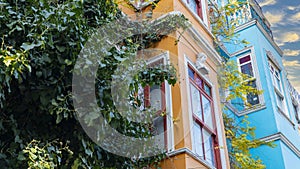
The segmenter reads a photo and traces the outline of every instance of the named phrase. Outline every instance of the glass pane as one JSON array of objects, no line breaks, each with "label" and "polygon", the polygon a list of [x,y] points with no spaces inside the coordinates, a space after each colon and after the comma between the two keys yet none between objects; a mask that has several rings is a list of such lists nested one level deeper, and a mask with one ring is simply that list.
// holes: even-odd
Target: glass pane
[{"label": "glass pane", "polygon": [[251,65],[251,63],[247,63],[247,64],[241,66],[241,72],[248,75],[253,77],[252,63]]},{"label": "glass pane", "polygon": [[239,59],[240,64],[242,64],[251,60],[250,55]]},{"label": "glass pane", "polygon": [[160,116],[159,116],[154,119],[153,124],[152,134],[156,136],[155,139],[155,144],[160,148],[164,148],[165,143],[165,139],[164,134],[165,136],[164,130],[165,132],[164,127],[164,117]]},{"label": "glass pane", "polygon": [[194,114],[201,120],[203,120],[202,118],[202,114],[200,98],[200,94],[197,88],[191,84],[190,83],[191,89],[192,109]]},{"label": "glass pane", "polygon": [[200,126],[194,121],[193,126],[193,149],[197,155],[198,155],[202,158],[203,158],[203,154],[202,139],[202,135]]},{"label": "glass pane", "polygon": [[189,77],[193,79],[194,79],[194,72],[190,67],[188,70]]},{"label": "glass pane", "polygon": [[[259,98],[257,94],[249,93],[251,94],[247,94],[247,102],[252,105],[260,104],[259,103]],[[253,81],[248,84],[254,88],[256,88],[256,81]]]},{"label": "glass pane", "polygon": [[277,94],[276,93],[277,103],[278,107],[282,110],[283,110],[283,102],[282,104],[283,101],[281,97]]},{"label": "glass pane", "polygon": [[211,88],[206,84],[205,83],[204,88],[205,92],[209,95],[211,95]]},{"label": "glass pane", "polygon": [[203,94],[202,96],[202,105],[203,109],[204,119],[205,124],[209,126],[212,130],[213,128],[213,120],[212,116],[211,103]]},{"label": "glass pane", "polygon": [[210,133],[203,129],[204,144],[205,156],[205,160],[210,163],[210,164],[214,166],[215,165],[214,160],[214,152],[213,139]]},{"label": "glass pane", "polygon": [[198,77],[196,77],[195,82],[199,88],[203,88],[202,85],[203,82],[202,79],[201,79]]},{"label": "glass pane", "polygon": [[197,9],[197,4],[196,0],[189,0],[189,4],[190,8],[194,13],[198,14]]},{"label": "glass pane", "polygon": [[162,94],[161,89],[159,85],[155,85],[151,87],[150,90],[150,101],[151,109],[156,110],[154,111],[162,110]]}]

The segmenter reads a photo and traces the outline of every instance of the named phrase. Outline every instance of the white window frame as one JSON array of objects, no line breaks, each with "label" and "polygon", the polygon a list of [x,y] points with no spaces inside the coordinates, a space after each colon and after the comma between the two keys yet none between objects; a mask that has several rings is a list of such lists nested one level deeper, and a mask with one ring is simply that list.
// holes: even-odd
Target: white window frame
[{"label": "white window frame", "polygon": [[[211,94],[213,107],[212,107],[214,114],[215,118],[214,119],[213,118],[215,127],[214,125],[216,131],[217,139],[219,146],[222,146],[224,139],[222,134],[220,134],[220,131],[222,131],[221,125],[217,121],[217,119],[221,118],[218,113],[219,112],[218,105],[218,101],[216,95],[216,90],[215,92],[216,87],[208,78],[205,74],[203,74],[199,71],[197,69],[193,62],[190,60],[188,56],[184,54],[184,61],[185,65],[184,66],[184,71],[183,69],[185,76],[186,88],[182,88],[182,91],[187,91],[187,100],[188,104],[187,105],[188,109],[189,123],[189,129],[192,130],[194,125],[193,114],[191,103],[190,82],[186,78],[188,79],[189,77],[188,71],[189,65],[193,68],[198,75],[200,75],[203,80],[210,86],[211,86]],[[224,168],[225,166],[226,157],[225,156],[226,152],[221,149],[219,149],[221,166]],[[197,153],[196,154],[196,150],[193,139],[194,139],[194,135],[192,131],[190,132],[191,140],[192,152],[199,157]],[[215,168],[215,166],[212,166],[209,162],[205,160],[201,157],[202,158],[199,158],[202,163],[204,163],[212,168]],[[186,101],[184,101],[184,104],[186,104]]]},{"label": "white window frame", "polygon": [[[285,97],[283,93],[283,86],[281,76],[281,70],[273,61],[269,59],[268,62],[269,70],[271,78],[275,93],[276,101],[276,103],[278,111],[279,111],[285,115],[289,118],[290,118],[290,116],[287,110],[287,106]],[[279,100],[280,98],[280,102],[279,104]]]},{"label": "white window frame", "polygon": [[[236,62],[239,70],[242,74],[242,70],[241,67],[246,64],[251,63],[251,66],[253,75],[250,81],[255,81],[256,85],[256,89],[261,90],[260,83],[258,76],[258,72],[256,64],[255,56],[254,56],[252,51],[251,51],[249,52],[248,52],[242,55],[238,56]],[[250,61],[248,61],[244,63],[240,64],[240,59],[248,56],[250,57]],[[263,103],[263,99],[261,95],[258,95],[259,103],[252,106],[262,105]],[[248,101],[249,100],[246,100],[246,104]]]},{"label": "white window frame", "polygon": [[[172,95],[171,91],[171,87],[165,79],[165,90],[164,88],[165,94],[165,101],[166,117],[167,115],[166,122],[166,127],[165,132],[167,140],[167,152],[170,152],[175,150],[174,139],[174,135],[173,120],[172,99],[171,95]],[[167,51],[163,53],[156,56],[152,57],[147,60],[146,61],[147,65],[155,62],[163,58],[163,63],[166,64],[170,64],[170,59],[169,52]]]}]

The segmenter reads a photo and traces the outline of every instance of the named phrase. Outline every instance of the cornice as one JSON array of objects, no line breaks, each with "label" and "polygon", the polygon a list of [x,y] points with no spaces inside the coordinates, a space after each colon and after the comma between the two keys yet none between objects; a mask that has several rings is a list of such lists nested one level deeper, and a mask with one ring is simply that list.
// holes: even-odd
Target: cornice
[{"label": "cornice", "polygon": [[260,139],[262,141],[270,142],[278,140],[280,140],[288,146],[286,147],[289,147],[299,158],[300,156],[300,151],[286,136],[280,132],[279,132],[277,133],[276,133],[272,135],[267,136]]},{"label": "cornice", "polygon": [[267,33],[259,22],[256,21],[258,20],[254,20],[247,22],[237,27],[235,31],[237,33],[241,31],[254,25],[258,25],[257,26],[259,29],[264,35],[271,44],[279,54],[281,57],[283,54],[283,53],[281,49],[279,47],[274,41],[268,33]]}]

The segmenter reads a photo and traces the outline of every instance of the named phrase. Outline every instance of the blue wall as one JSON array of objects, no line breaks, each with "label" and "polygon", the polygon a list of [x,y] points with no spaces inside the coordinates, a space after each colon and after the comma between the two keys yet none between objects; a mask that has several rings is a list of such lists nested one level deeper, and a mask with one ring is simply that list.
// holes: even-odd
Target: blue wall
[{"label": "blue wall", "polygon": [[[241,44],[225,44],[226,47],[231,54],[244,50],[244,52],[248,52],[252,51],[256,59],[256,64],[258,72],[260,84],[263,91],[264,91],[263,96],[265,107],[254,111],[248,114],[248,119],[251,123],[250,125],[256,127],[256,134],[257,138],[263,138],[277,133],[281,133],[294,145],[300,150],[300,135],[298,130],[290,95],[288,91],[288,85],[286,75],[282,61],[282,56],[257,26],[256,23],[238,32],[240,40],[244,39],[250,43],[247,48]],[[300,169],[300,158],[288,148],[285,144],[280,141],[276,141],[277,147],[274,149],[264,146],[252,151],[254,155],[259,155],[268,168],[273,169],[295,169],[296,164]],[[276,93],[275,93],[268,65],[267,51],[271,52],[274,60],[279,64],[280,68],[282,68],[281,75],[284,96],[289,114],[290,118],[288,118],[278,111],[276,100]],[[236,54],[230,58],[236,61],[241,54]],[[233,112],[227,111],[231,113]],[[236,119],[242,118],[240,117]]]}]

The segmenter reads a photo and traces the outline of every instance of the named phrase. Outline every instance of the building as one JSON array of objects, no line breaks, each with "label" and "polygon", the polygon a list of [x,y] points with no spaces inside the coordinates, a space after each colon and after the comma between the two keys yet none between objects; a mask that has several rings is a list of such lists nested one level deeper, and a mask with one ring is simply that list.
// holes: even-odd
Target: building
[{"label": "building", "polygon": [[[210,26],[208,12],[208,2],[203,0],[160,0],[155,8],[151,10],[151,16],[154,20],[158,17],[162,17],[169,15],[183,14],[191,22],[191,26],[182,35],[178,32],[174,32],[153,45],[152,48],[164,51],[159,54],[143,56],[148,60],[149,65],[154,65],[160,62],[170,62],[176,67],[179,77],[179,82],[174,86],[170,86],[166,84],[148,89],[148,93],[160,88],[161,97],[157,98],[150,96],[150,103],[158,102],[163,104],[157,105],[162,111],[166,111],[166,117],[156,120],[156,128],[161,131],[167,131],[160,140],[166,146],[168,157],[161,162],[161,167],[165,169],[179,168],[182,169],[203,168],[212,169],[216,168],[221,169],[229,168],[229,163],[226,146],[220,101],[219,90],[217,78],[217,68],[222,63],[222,58],[214,48],[213,43],[213,37]],[[149,5],[151,1],[133,1],[129,1],[133,8],[128,8],[125,3],[121,8],[124,13],[136,15],[135,10],[141,10],[138,12],[149,14]],[[180,36],[180,41],[175,45],[175,40]]]},{"label": "building", "polygon": [[252,77],[251,79],[253,87],[264,91],[262,95],[247,95],[247,102],[254,106],[250,109],[246,109],[243,104],[236,105],[232,104],[228,113],[238,121],[246,115],[249,117],[250,125],[256,127],[256,137],[266,141],[273,141],[276,145],[275,149],[266,146],[262,146],[252,151],[252,155],[258,156],[269,169],[287,169],[298,168],[295,166],[300,166],[300,145],[299,122],[299,95],[289,83],[282,61],[283,54],[281,50],[274,41],[270,25],[264,16],[258,3],[254,0],[247,0],[245,5],[234,15],[228,16],[228,20],[234,19],[238,20],[235,33],[239,35],[239,39],[248,41],[250,44],[246,46],[233,42],[229,44],[224,44],[227,50],[230,55],[230,59],[236,61],[240,71]]}]

